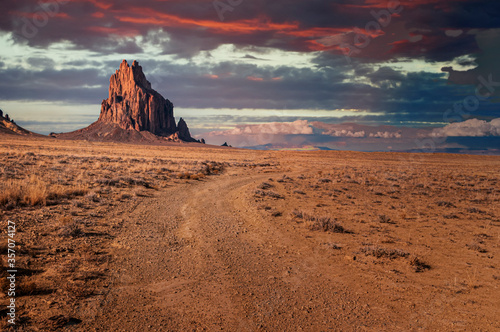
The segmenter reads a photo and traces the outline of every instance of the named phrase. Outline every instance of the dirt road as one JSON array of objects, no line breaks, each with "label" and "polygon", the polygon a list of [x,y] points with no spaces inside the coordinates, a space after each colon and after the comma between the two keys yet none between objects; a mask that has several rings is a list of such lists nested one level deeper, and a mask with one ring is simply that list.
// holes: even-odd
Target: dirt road
[{"label": "dirt road", "polygon": [[84,330],[113,331],[219,330],[240,331],[269,330],[302,330],[315,331],[359,328],[367,324],[373,326],[373,320],[367,307],[360,304],[359,297],[344,286],[342,274],[323,250],[315,247],[290,225],[277,224],[271,219],[264,218],[251,203],[250,188],[269,176],[264,175],[242,176],[229,173],[208,181],[187,184],[164,192],[146,205],[139,205],[125,222],[124,229],[114,243],[116,259],[114,264],[116,277],[102,303],[87,308]]}]

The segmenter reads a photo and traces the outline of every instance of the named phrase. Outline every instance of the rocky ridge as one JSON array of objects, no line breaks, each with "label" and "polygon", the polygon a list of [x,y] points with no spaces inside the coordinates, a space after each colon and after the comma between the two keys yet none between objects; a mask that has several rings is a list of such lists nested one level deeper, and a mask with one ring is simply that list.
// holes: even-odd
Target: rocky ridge
[{"label": "rocky ridge", "polygon": [[21,127],[15,123],[13,119],[10,118],[8,114],[4,115],[2,110],[0,110],[0,133],[4,134],[15,135],[37,135]]}]

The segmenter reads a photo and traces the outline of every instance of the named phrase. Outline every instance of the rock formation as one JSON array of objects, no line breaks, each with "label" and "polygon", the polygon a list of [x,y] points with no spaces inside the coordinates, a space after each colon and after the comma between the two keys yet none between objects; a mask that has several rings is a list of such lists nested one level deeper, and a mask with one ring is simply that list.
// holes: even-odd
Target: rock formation
[{"label": "rock formation", "polygon": [[185,122],[183,118],[180,118],[180,119],[177,126],[177,130],[179,134],[179,138],[182,140],[188,140],[192,139],[191,136],[189,129],[186,122]]},{"label": "rock formation", "polygon": [[134,61],[131,68],[125,60],[124,60],[115,74],[110,77],[109,98],[102,102],[100,116],[98,121],[104,123],[114,123],[123,129],[128,130],[147,131],[160,136],[167,136],[176,133],[176,126],[173,114],[173,104],[164,98],[157,92],[153,90],[137,61]]},{"label": "rock formation", "polygon": [[152,88],[151,84],[146,78],[139,63],[135,60],[130,67],[124,59],[119,68],[110,78],[109,93],[108,99],[102,101],[99,119],[88,127],[70,133],[54,134],[50,136],[66,139],[82,139],[94,141],[122,141],[148,143],[160,143],[165,141],[176,142],[182,141],[189,142],[200,142],[191,137],[186,121],[181,118],[177,126],[175,121],[172,103]]}]

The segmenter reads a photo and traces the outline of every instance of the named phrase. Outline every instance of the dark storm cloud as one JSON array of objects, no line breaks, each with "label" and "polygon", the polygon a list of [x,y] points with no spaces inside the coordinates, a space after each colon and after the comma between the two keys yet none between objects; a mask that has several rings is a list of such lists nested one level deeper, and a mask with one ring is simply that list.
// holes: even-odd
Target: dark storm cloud
[{"label": "dark storm cloud", "polygon": [[[19,68],[1,69],[0,73],[2,80],[0,80],[0,100],[50,101],[64,101],[72,103],[89,103],[103,98],[107,88],[108,78],[104,78],[98,70],[94,69],[81,69],[61,70],[47,69],[35,71],[18,67]],[[39,62],[32,59],[35,64],[39,64]]]},{"label": "dark storm cloud", "polygon": [[482,94],[487,93],[496,96],[500,96],[500,66],[498,66],[498,60],[500,57],[500,28],[479,33],[476,38],[480,49],[476,55],[474,63],[476,66],[475,68],[467,71],[456,70],[452,67],[444,67],[442,70],[449,73],[449,81],[456,84],[472,85],[476,87],[480,85],[485,86],[485,81],[490,83],[488,91],[483,91]]}]

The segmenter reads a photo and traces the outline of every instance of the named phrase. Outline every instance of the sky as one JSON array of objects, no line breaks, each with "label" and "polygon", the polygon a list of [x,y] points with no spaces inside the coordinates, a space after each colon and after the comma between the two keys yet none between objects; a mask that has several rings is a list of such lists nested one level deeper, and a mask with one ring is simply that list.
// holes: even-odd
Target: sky
[{"label": "sky", "polygon": [[0,16],[0,108],[27,129],[44,134],[80,129],[97,120],[102,100],[107,98],[109,79],[123,59],[139,61],[154,89],[173,102],[175,116],[186,119],[193,135],[213,144],[221,144],[226,141],[233,146],[284,149],[290,148],[377,151],[438,151],[500,153],[500,49],[500,2],[480,0],[414,0],[392,1],[360,0],[273,0],[142,0],[3,0]]}]

